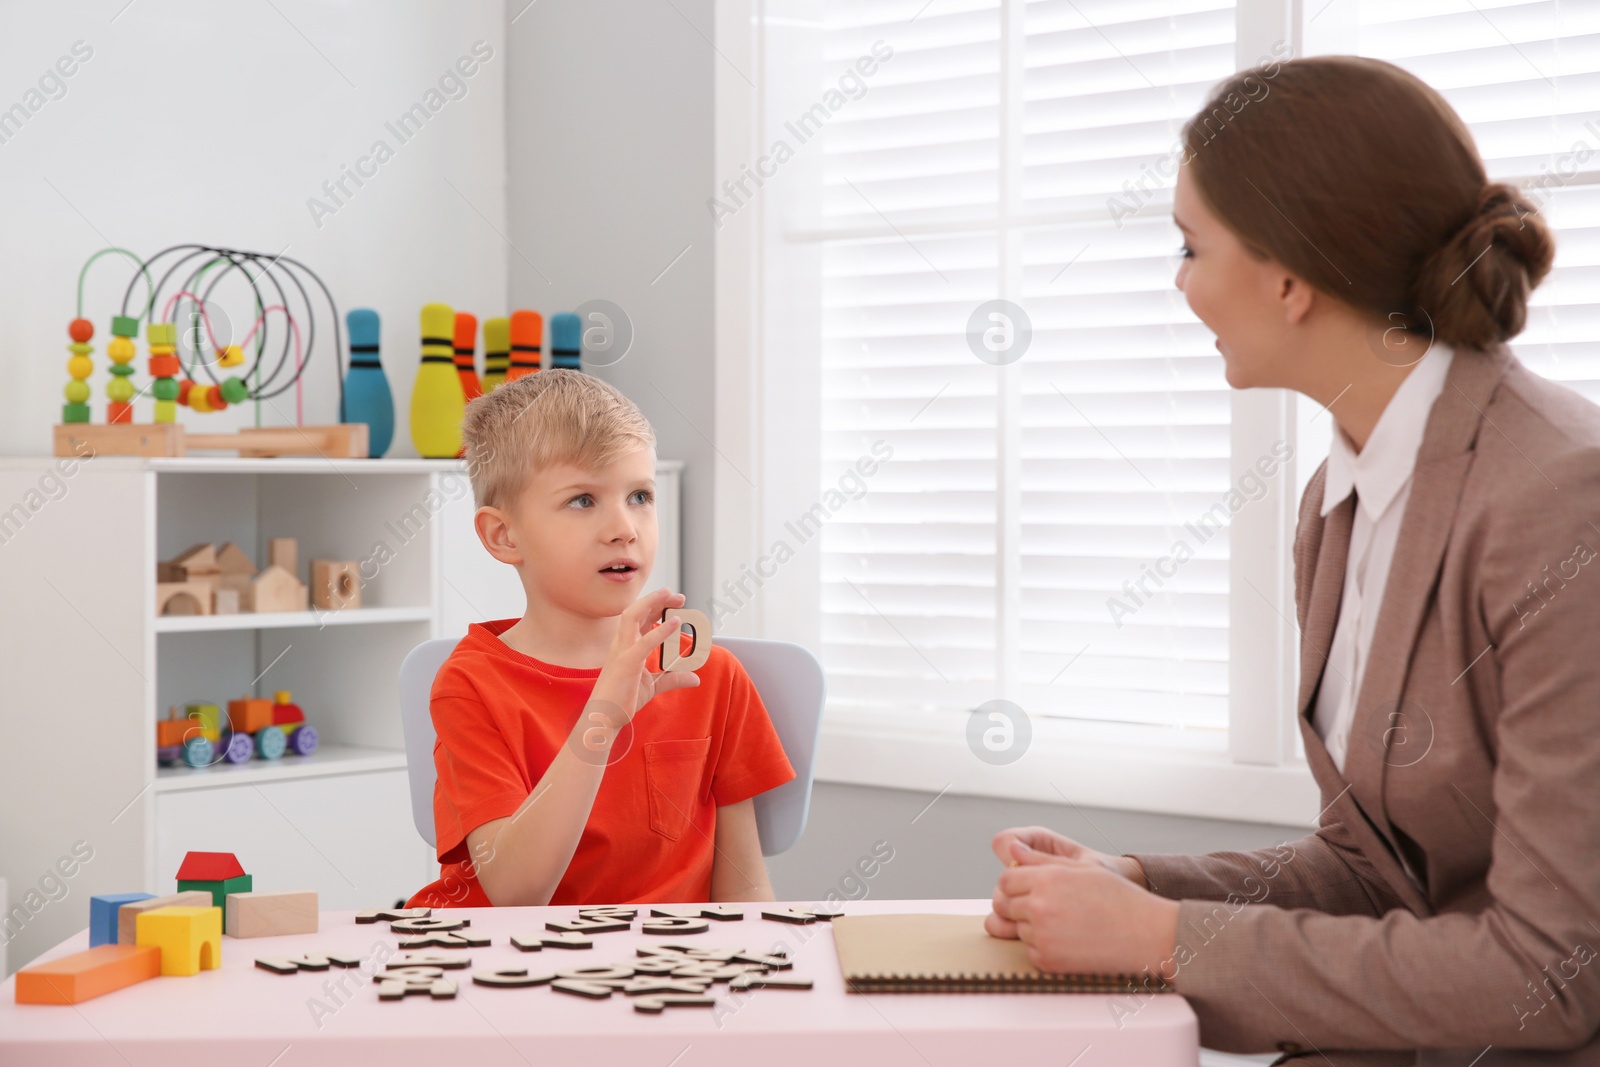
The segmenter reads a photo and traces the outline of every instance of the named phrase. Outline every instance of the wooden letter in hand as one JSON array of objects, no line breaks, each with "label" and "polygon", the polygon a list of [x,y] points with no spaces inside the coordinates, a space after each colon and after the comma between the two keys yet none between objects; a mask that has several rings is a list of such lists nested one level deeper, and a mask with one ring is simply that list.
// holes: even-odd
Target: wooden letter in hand
[{"label": "wooden letter in hand", "polygon": [[660,670],[673,672],[692,671],[704,665],[709,658],[713,642],[711,623],[705,614],[696,610],[684,608],[672,608],[665,611],[661,621],[665,622],[674,617],[681,618],[683,629],[692,629],[693,643],[689,655],[679,655],[680,641],[669,639],[660,646]]}]

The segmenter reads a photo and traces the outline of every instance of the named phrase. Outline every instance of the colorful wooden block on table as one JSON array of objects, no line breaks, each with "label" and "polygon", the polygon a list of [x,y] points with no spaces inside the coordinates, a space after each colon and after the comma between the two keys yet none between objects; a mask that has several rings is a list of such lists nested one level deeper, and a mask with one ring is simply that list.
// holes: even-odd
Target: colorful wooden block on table
[{"label": "colorful wooden block on table", "polygon": [[162,907],[181,906],[197,907],[212,906],[212,895],[206,891],[187,891],[124,904],[117,910],[117,944],[134,946],[137,942],[137,917],[144,912]]},{"label": "colorful wooden block on table", "polygon": [[158,946],[121,945],[105,944],[88,950],[19,970],[15,983],[15,1002],[21,1004],[76,1004],[157,976],[161,973],[163,953]]},{"label": "colorful wooden block on table", "polygon": [[249,892],[253,889],[252,876],[246,873],[233,854],[190,851],[177,872],[178,891],[197,890],[210,892],[213,906],[224,908],[227,894]]},{"label": "colorful wooden block on table", "polygon": [[143,893],[128,893],[91,896],[90,903],[90,945],[118,944],[118,910],[125,904],[154,899],[154,895]]},{"label": "colorful wooden block on table", "polygon": [[222,911],[219,907],[172,907],[158,908],[143,912],[136,919],[137,945],[155,945],[161,949],[161,974],[167,976],[191,976],[202,970],[217,969],[221,963]]},{"label": "colorful wooden block on table", "polygon": [[318,899],[315,891],[253,891],[226,895],[224,911],[224,931],[227,936],[238,938],[265,937],[318,932]]}]

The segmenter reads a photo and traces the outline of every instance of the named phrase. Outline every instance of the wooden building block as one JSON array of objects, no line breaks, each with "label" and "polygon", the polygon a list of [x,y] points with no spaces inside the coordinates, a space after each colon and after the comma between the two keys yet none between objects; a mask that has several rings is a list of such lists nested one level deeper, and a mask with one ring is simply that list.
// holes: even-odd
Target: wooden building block
[{"label": "wooden building block", "polygon": [[280,566],[294,576],[298,576],[297,558],[298,554],[298,543],[296,538],[271,538],[268,543],[268,566]]},{"label": "wooden building block", "polygon": [[315,891],[253,891],[242,893],[230,893],[225,897],[224,931],[227,936],[238,938],[265,937],[318,932],[318,899]]},{"label": "wooden building block", "polygon": [[308,587],[297,579],[293,573],[279,565],[273,563],[253,577],[247,586],[241,590],[241,608],[246,611],[262,612],[285,611],[300,611],[308,609]]},{"label": "wooden building block", "polygon": [[222,909],[213,906],[199,907],[157,907],[139,914],[136,921],[137,945],[154,945],[161,949],[161,974],[165,976],[191,976],[204,969],[217,969],[221,963]]},{"label": "wooden building block", "polygon": [[92,895],[90,902],[90,945],[118,944],[118,911],[122,905],[153,898],[153,894],[139,893]]},{"label": "wooden building block", "polygon": [[338,610],[346,608],[359,608],[361,603],[361,586],[358,563],[351,561],[340,561],[317,559],[311,563],[311,590],[312,602],[315,607],[326,610]]},{"label": "wooden building block", "polygon": [[253,733],[273,723],[273,702],[266,698],[242,697],[228,702],[228,719],[234,731],[240,733]]},{"label": "wooden building block", "polygon": [[156,615],[210,615],[212,610],[212,585],[202,581],[184,581],[180,582],[158,582],[156,586]]},{"label": "wooden building block", "polygon": [[216,615],[235,614],[239,613],[241,609],[240,604],[241,598],[238,589],[219,587],[212,589],[212,613]]},{"label": "wooden building block", "polygon": [[76,1004],[157,976],[161,973],[162,953],[158,946],[104,944],[54,961],[25,968],[16,974],[15,1001],[20,1004]]},{"label": "wooden building block", "polygon": [[137,941],[136,917],[146,911],[169,906],[211,906],[212,898],[209,892],[187,891],[124,904],[119,907],[117,914],[117,943],[121,945],[135,945]]},{"label": "wooden building block", "polygon": [[229,580],[247,580],[257,572],[257,568],[249,556],[233,542],[226,542],[216,551],[216,563],[225,583]]},{"label": "wooden building block", "polygon": [[232,853],[189,851],[176,874],[179,891],[198,890],[211,894],[211,905],[220,909],[225,906],[226,896],[231,893],[250,892],[253,888],[252,879]]}]

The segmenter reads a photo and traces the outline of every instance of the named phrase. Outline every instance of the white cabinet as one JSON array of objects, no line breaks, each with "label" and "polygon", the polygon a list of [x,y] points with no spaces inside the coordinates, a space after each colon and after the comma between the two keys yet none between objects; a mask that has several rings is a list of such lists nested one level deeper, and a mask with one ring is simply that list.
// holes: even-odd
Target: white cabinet
[{"label": "white cabinet", "polygon": [[[315,888],[324,907],[388,906],[437,876],[437,866],[412,825],[395,681],[400,661],[421,640],[463,633],[470,621],[521,616],[525,602],[515,572],[485,553],[472,528],[473,503],[463,464],[454,461],[285,459],[146,459],[99,457],[75,462],[43,458],[0,459],[0,876],[10,879],[13,900],[5,935],[13,968],[87,924],[88,897],[101,892],[171,892],[178,863],[187,850],[235,851],[260,888]],[[272,537],[297,537],[299,578],[307,579],[312,558],[355,560],[361,567],[362,607],[343,611],[157,617],[154,565],[196,543],[233,541],[260,565]],[[167,706],[270,694],[287,688],[322,738],[312,756],[197,768],[155,766],[154,721]],[[679,462],[662,462],[657,473],[661,544],[656,569],[643,588],[679,584]],[[33,886],[80,840],[94,853],[65,884],[65,893],[17,916],[18,888]]]}]

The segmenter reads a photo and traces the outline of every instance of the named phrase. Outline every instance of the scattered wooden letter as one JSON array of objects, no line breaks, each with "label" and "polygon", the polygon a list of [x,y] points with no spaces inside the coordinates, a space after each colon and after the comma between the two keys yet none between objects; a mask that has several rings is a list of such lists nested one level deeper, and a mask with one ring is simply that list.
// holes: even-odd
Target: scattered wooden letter
[{"label": "scattered wooden letter", "polygon": [[423,918],[428,917],[433,909],[426,907],[419,908],[385,909],[378,909],[358,912],[355,918],[356,923],[367,924],[382,921],[391,922],[401,920]]},{"label": "scattered wooden letter", "polygon": [[634,999],[633,1004],[635,1010],[647,1013],[661,1013],[666,1007],[713,1007],[716,1002],[714,997],[703,995],[660,995],[656,996],[641,996]]},{"label": "scattered wooden letter", "polygon": [[704,933],[709,929],[709,924],[705,919],[680,917],[645,919],[641,925],[641,930],[644,934],[657,936],[666,935]]},{"label": "scattered wooden letter", "polygon": [[433,999],[447,999],[455,997],[457,990],[455,982],[445,977],[442,969],[435,967],[413,967],[387,971],[375,976],[379,1000],[400,1000],[411,994],[427,993]]},{"label": "scattered wooden letter", "polygon": [[446,948],[468,948],[487,947],[491,942],[490,938],[452,932],[436,932],[404,939],[399,942],[399,949],[424,949],[433,947]]},{"label": "scattered wooden letter", "polygon": [[554,974],[530,975],[525,968],[507,968],[490,971],[474,971],[471,978],[475,984],[500,987],[526,987],[549,983],[554,979]]},{"label": "scattered wooden letter", "polygon": [[398,934],[417,934],[433,932],[443,932],[459,930],[470,926],[470,920],[429,917],[419,917],[394,921],[391,925],[391,932]]}]

